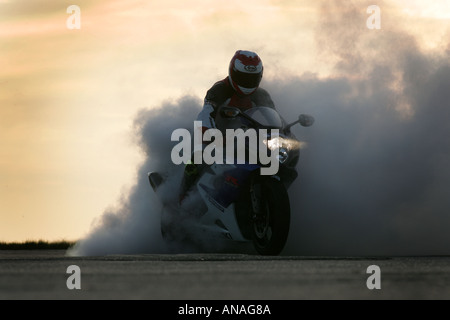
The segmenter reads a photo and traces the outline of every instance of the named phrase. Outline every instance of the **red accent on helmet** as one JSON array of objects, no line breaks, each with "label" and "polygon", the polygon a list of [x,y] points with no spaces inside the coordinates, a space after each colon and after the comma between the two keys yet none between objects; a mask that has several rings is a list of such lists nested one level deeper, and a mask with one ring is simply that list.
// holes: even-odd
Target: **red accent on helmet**
[{"label": "red accent on helmet", "polygon": [[247,65],[258,66],[258,64],[262,63],[260,58],[259,57],[256,53],[252,56],[249,56],[241,52],[243,51],[239,50],[237,54],[235,54],[236,59],[237,59],[241,60],[244,65]]},{"label": "red accent on helmet", "polygon": [[229,69],[229,76],[230,82],[235,90],[242,95],[248,95],[254,92],[258,88],[262,78],[263,72],[263,66],[262,62],[260,58],[255,52],[242,50],[238,50],[233,57],[230,62]]}]

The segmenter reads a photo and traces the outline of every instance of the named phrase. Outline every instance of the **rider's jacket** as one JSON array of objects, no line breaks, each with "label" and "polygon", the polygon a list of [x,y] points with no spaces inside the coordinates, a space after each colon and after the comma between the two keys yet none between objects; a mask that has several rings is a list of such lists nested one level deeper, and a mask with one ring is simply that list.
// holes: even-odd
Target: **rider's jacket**
[{"label": "rider's jacket", "polygon": [[224,104],[228,106],[236,107],[242,110],[246,110],[256,106],[262,106],[274,108],[274,104],[268,92],[264,89],[259,87],[255,92],[247,96],[239,96],[234,89],[231,84],[228,77],[215,83],[207,92],[204,101],[203,107],[197,118],[197,121],[202,121],[202,130],[203,132],[211,128],[215,128],[215,123],[214,121],[218,108]]}]

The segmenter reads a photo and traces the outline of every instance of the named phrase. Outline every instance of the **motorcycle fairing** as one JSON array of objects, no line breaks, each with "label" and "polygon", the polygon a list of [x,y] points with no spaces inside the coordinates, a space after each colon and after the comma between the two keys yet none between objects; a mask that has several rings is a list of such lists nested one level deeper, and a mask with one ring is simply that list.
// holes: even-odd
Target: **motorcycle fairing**
[{"label": "motorcycle fairing", "polygon": [[[212,186],[210,187],[203,183],[199,182],[199,187],[203,189],[211,200],[210,201],[221,206],[222,208],[226,208],[238,198],[241,193],[241,189],[246,183],[251,172],[260,168],[262,166],[255,164],[247,164],[240,164],[232,167],[213,177],[211,182]],[[219,206],[218,208],[224,211]]]}]

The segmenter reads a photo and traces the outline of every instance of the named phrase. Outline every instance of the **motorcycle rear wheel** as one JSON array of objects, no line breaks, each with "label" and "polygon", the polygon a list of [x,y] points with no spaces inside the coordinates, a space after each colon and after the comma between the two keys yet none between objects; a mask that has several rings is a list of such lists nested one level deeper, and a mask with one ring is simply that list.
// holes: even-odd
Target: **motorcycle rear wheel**
[{"label": "motorcycle rear wheel", "polygon": [[256,214],[252,224],[252,235],[254,247],[259,254],[264,255],[279,255],[283,249],[286,243],[290,226],[290,206],[288,193],[282,182],[271,178],[263,182],[260,201],[260,212]]}]

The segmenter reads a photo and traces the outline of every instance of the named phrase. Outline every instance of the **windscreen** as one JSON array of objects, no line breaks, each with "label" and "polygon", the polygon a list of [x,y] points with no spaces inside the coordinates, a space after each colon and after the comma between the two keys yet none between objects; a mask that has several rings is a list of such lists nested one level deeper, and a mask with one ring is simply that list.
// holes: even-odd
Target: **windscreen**
[{"label": "windscreen", "polygon": [[276,128],[282,128],[282,121],[279,115],[273,108],[265,107],[255,107],[257,108],[252,108],[244,112],[246,114],[259,123],[264,126]]}]

